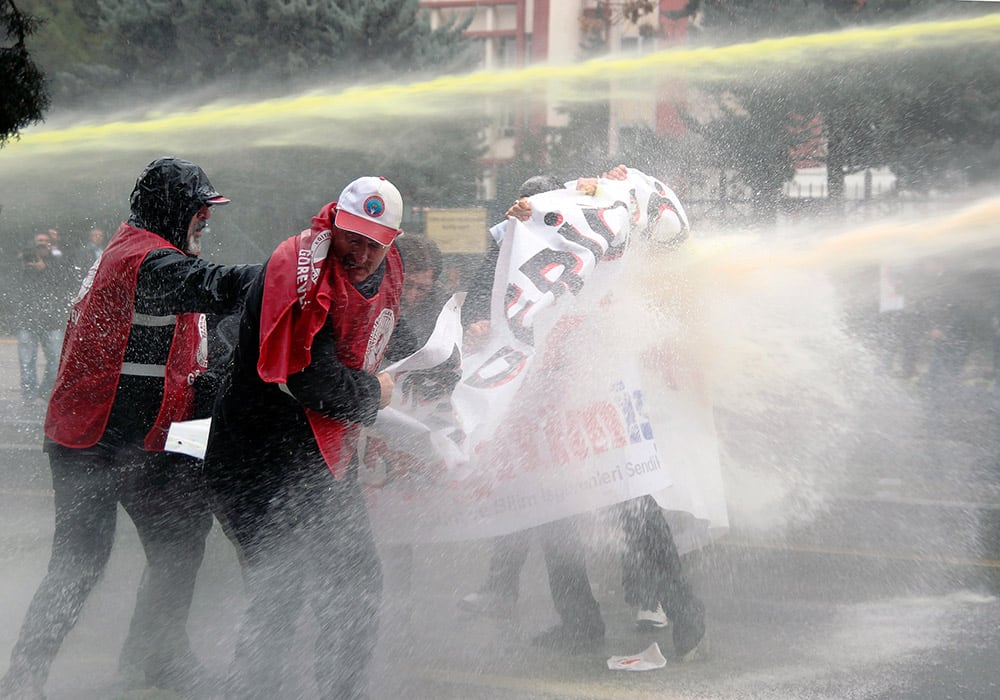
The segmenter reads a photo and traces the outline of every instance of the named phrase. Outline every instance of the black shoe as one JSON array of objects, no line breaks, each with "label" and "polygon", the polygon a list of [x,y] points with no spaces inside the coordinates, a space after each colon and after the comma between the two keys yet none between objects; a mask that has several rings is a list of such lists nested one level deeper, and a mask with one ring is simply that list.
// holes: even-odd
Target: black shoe
[{"label": "black shoe", "polygon": [[602,644],[605,636],[605,630],[603,622],[598,621],[587,625],[575,625],[559,624],[532,638],[532,645],[555,650],[561,650],[573,652],[594,650]]},{"label": "black shoe", "polygon": [[705,656],[708,651],[708,644],[705,632],[705,611],[704,604],[696,598],[692,597],[676,614],[671,616],[674,648],[676,655],[683,661],[692,661]]}]

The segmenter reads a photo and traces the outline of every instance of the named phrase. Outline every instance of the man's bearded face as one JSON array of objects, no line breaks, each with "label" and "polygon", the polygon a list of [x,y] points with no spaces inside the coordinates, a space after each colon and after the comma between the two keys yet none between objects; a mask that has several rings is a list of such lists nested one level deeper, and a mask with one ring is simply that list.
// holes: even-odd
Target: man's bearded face
[{"label": "man's bearded face", "polygon": [[190,221],[187,234],[187,239],[186,252],[195,256],[199,256],[202,249],[202,235],[208,232],[208,221],[211,215],[210,208],[206,205],[200,208]]}]

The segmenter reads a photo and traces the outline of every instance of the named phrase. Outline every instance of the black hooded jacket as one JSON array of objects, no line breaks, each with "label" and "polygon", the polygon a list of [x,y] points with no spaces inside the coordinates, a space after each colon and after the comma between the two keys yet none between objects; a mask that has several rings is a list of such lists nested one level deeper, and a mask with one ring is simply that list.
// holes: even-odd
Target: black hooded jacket
[{"label": "black hooded jacket", "polygon": [[213,187],[202,169],[192,162],[172,157],[164,157],[151,162],[140,175],[130,197],[130,211],[129,224],[156,233],[181,250],[186,250],[188,224],[201,207],[213,203],[209,200],[223,197]]}]

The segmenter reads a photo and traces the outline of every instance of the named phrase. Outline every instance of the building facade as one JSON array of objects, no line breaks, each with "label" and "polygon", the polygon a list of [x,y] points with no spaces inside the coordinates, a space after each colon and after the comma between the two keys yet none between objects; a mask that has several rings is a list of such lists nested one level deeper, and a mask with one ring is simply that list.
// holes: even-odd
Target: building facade
[{"label": "building facade", "polygon": [[[429,12],[433,28],[455,19],[473,16],[464,36],[481,43],[480,62],[473,69],[495,71],[516,69],[535,64],[570,65],[595,55],[644,53],[659,50],[687,41],[687,18],[671,19],[666,14],[684,8],[687,0],[629,0],[621,2],[586,0],[424,0],[420,5]],[[486,108],[492,119],[484,135],[487,148],[485,159],[485,176],[480,188],[480,199],[489,200],[496,198],[496,166],[516,157],[525,133],[547,127],[564,126],[566,117],[553,104],[524,111],[498,98]],[[611,100],[608,139],[609,151],[616,151],[620,129],[638,125],[651,126],[660,134],[668,134],[683,127],[677,115],[676,105],[683,96],[683,84],[663,80],[646,100]]]}]

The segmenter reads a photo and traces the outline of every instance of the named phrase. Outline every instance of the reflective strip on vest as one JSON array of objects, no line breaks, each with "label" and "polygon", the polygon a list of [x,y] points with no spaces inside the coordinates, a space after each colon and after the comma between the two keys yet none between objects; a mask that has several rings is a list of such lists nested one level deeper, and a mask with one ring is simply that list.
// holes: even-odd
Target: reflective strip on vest
[{"label": "reflective strip on vest", "polygon": [[158,327],[176,325],[176,315],[157,316],[138,313],[133,314],[132,324],[137,325],[151,327]]},{"label": "reflective strip on vest", "polygon": [[[151,364],[132,362],[123,362],[121,371],[121,375],[152,377],[164,378],[166,373],[166,366],[162,364]],[[148,327],[164,327],[176,325],[177,315],[164,315],[164,316],[133,313],[132,325]]]},{"label": "reflective strip on vest", "polygon": [[161,378],[165,377],[166,369],[165,365],[146,364],[131,362],[124,362],[121,371],[122,376],[123,375],[153,377],[157,377]]}]

